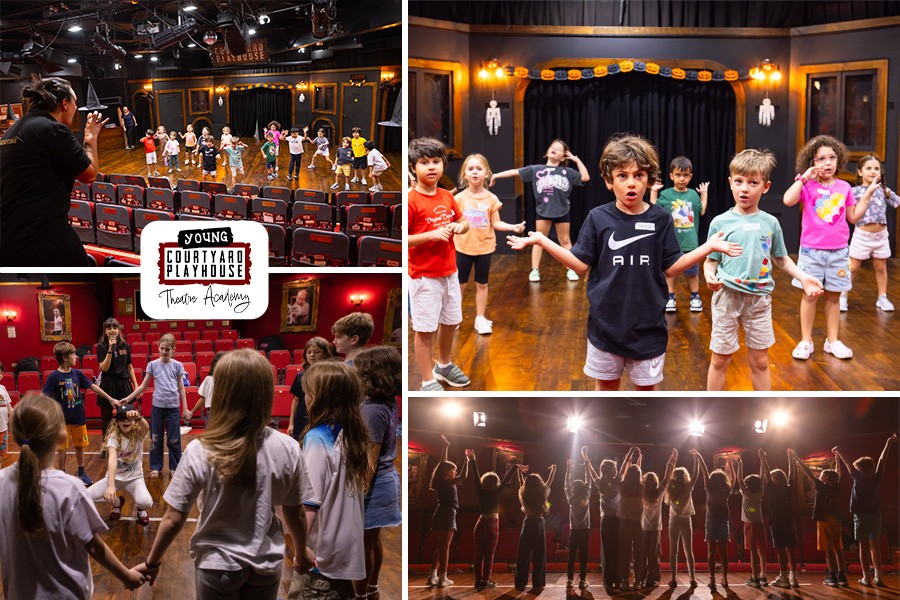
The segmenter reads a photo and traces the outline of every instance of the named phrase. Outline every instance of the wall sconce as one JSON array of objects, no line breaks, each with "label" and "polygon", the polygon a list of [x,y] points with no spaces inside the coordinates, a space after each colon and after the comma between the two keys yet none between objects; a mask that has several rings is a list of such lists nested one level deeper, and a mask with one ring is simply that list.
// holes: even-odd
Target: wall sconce
[{"label": "wall sconce", "polygon": [[7,324],[11,326],[17,317],[17,311],[13,310],[5,310],[3,314],[7,321]]},{"label": "wall sconce", "polygon": [[217,86],[215,89],[216,94],[218,94],[218,98],[217,102],[220,107],[224,104],[223,96],[227,91],[229,87],[223,86]]},{"label": "wall sconce", "polygon": [[153,88],[153,86],[152,82],[148,82],[148,83],[143,84],[143,90],[148,93],[152,92]]},{"label": "wall sconce", "polygon": [[354,293],[350,295],[350,301],[353,306],[358,309],[365,300],[367,295],[364,293]]},{"label": "wall sconce", "polygon": [[504,69],[501,65],[499,59],[493,58],[483,62],[478,75],[481,80],[485,82],[493,76],[499,80],[501,80],[505,77],[505,73]]},{"label": "wall sconce", "polygon": [[381,74],[381,78],[382,82],[388,82],[392,81],[395,77],[395,73],[392,71],[383,71]]},{"label": "wall sconce", "polygon": [[766,57],[761,64],[750,69],[749,74],[751,78],[762,83],[778,84],[782,79],[783,75],[777,64],[772,63],[770,59]]},{"label": "wall sconce", "polygon": [[366,83],[367,79],[365,74],[352,74],[349,80],[349,84],[353,86],[360,87]]}]

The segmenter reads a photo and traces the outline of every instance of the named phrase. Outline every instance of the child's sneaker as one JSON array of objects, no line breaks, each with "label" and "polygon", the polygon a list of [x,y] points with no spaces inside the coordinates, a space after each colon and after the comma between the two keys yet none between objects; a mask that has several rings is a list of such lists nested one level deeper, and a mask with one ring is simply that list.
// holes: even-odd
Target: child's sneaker
[{"label": "child's sneaker", "polygon": [[339,184],[337,183],[335,183],[330,186],[331,189],[337,189],[339,188]]},{"label": "child's sneaker", "polygon": [[878,298],[876,302],[876,307],[883,311],[888,312],[894,312],[894,305],[890,302],[885,293]]},{"label": "child's sneaker", "polygon": [[482,335],[486,335],[492,333],[492,323],[482,316],[477,316],[474,322],[474,328],[477,333]]},{"label": "child's sneaker", "polygon": [[116,496],[117,501],[117,505],[114,505],[111,509],[108,516],[108,520],[113,521],[119,520],[121,517],[121,509],[124,504],[125,500],[124,496],[120,496]]},{"label": "child's sneaker", "polygon": [[468,386],[470,382],[469,378],[465,375],[459,367],[452,363],[444,367],[440,367],[436,364],[433,369],[433,373],[436,379],[440,382],[446,383],[454,387],[461,387]]},{"label": "child's sneaker", "polygon": [[542,279],[540,279],[540,274],[538,269],[532,269],[529,274],[528,278],[530,282],[538,282]]},{"label": "child's sneaker", "polygon": [[833,587],[837,587],[838,583],[837,579],[833,574],[829,573],[827,577],[823,580],[823,584],[827,586]]},{"label": "child's sneaker", "polygon": [[692,296],[690,299],[690,312],[702,312],[703,308],[702,302],[699,296]]},{"label": "child's sneaker", "polygon": [[432,571],[427,581],[427,586],[432,587],[437,585],[439,581],[436,571]]},{"label": "child's sneaker", "polygon": [[368,190],[372,192],[375,192],[380,191],[380,186],[378,185],[374,185],[368,188]]},{"label": "child's sneaker", "polygon": [[567,269],[566,276],[568,280],[574,282],[579,280],[579,277],[577,273],[571,269]]},{"label": "child's sneaker", "polygon": [[574,583],[573,579],[569,578],[568,580],[567,578],[566,588],[572,588],[574,587]]},{"label": "child's sneaker", "polygon": [[311,170],[315,168],[315,165],[314,164],[310,164],[307,168]]},{"label": "child's sneaker", "polygon": [[789,579],[791,587],[798,588],[800,585],[795,573],[792,572],[790,575],[790,579]]},{"label": "child's sneaker", "polygon": [[438,392],[443,392],[444,390],[442,385],[436,381],[433,381],[429,383],[421,386],[421,391]]},{"label": "child's sneaker", "polygon": [[772,587],[783,588],[790,588],[791,586],[786,576],[779,575],[771,584]]},{"label": "child's sneaker", "polygon": [[837,340],[833,343],[826,340],[823,348],[826,353],[830,353],[837,358],[842,359],[848,359],[852,358],[853,354],[852,350],[847,347],[841,342]]},{"label": "child's sneaker", "polygon": [[450,580],[446,575],[441,578],[440,579],[437,584],[436,587],[441,588],[452,586],[454,584],[453,580]]},{"label": "child's sneaker", "polygon": [[867,587],[871,587],[871,582],[866,575],[864,577],[858,580],[858,583],[863,586]]},{"label": "child's sneaker", "polygon": [[182,169],[180,168],[175,169],[178,171],[176,172],[182,172]]},{"label": "child's sneaker", "polygon": [[839,586],[845,587],[849,587],[849,583],[844,572],[838,572],[837,577],[837,582]]},{"label": "child's sneaker", "polygon": [[797,346],[792,352],[793,358],[801,360],[808,360],[811,356],[813,352],[814,348],[812,342],[808,341],[800,341]]},{"label": "child's sneaker", "polygon": [[140,508],[137,512],[137,519],[139,524],[143,526],[149,525],[150,520],[148,512]]},{"label": "child's sneaker", "polygon": [[359,178],[355,176],[350,180],[350,183],[357,183],[359,180]]},{"label": "child's sneaker", "polygon": [[293,176],[289,174],[287,178],[288,181],[291,181],[293,178]]},{"label": "child's sneaker", "polygon": [[268,180],[272,180],[274,179],[274,175],[270,174],[266,176]]},{"label": "child's sneaker", "polygon": [[848,312],[848,296],[847,292],[841,292],[839,299],[839,308],[840,312]]},{"label": "child's sneaker", "polygon": [[583,589],[587,589],[590,585],[590,583],[586,580],[588,579],[580,579],[579,584],[579,588],[583,590]]},{"label": "child's sneaker", "polygon": [[344,189],[345,191],[349,191],[350,189],[350,188],[349,184],[345,184]]},{"label": "child's sneaker", "polygon": [[670,296],[665,306],[665,311],[668,312],[675,312],[676,310],[676,302],[674,296]]},{"label": "child's sneaker", "polygon": [[335,165],[334,163],[331,168],[332,171],[336,171],[337,167],[336,163]]},{"label": "child's sneaker", "polygon": [[83,482],[86,487],[90,486],[94,483],[92,479],[87,475],[83,468],[79,468],[76,476]]},{"label": "child's sneaker", "polygon": [[367,180],[364,178],[363,177],[360,181],[360,184],[364,186],[368,185],[367,184]]},{"label": "child's sneaker", "polygon": [[769,586],[769,581],[768,583],[767,577],[763,576],[758,578],[758,580],[761,586]]},{"label": "child's sneaker", "polygon": [[758,588],[762,587],[758,579],[751,577],[745,581],[745,586],[757,588]]}]

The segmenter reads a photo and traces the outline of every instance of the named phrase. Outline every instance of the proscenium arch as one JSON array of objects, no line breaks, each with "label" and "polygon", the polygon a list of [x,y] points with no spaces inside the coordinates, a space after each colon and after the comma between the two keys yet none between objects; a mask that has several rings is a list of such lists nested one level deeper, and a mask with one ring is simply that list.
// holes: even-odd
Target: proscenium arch
[{"label": "proscenium arch", "polygon": [[[628,57],[630,58],[607,58],[579,59],[557,58],[535,65],[538,70],[566,68],[592,68],[602,64],[618,63],[625,60],[651,62],[664,66],[699,70],[724,71],[728,68],[718,62],[707,60],[672,60]],[[524,99],[526,91],[531,82],[531,78],[521,78],[517,81],[514,100],[514,165],[525,165],[524,148]],[[746,141],[746,96],[743,84],[740,80],[730,81],[735,97],[735,154],[744,149]],[[513,178],[516,195],[523,195],[524,185],[520,178]],[[648,75],[653,78],[660,75]]]}]

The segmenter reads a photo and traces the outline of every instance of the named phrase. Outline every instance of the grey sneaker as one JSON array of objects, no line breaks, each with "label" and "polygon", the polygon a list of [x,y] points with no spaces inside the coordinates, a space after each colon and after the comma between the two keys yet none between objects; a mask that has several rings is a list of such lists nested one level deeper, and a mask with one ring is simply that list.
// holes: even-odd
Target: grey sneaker
[{"label": "grey sneaker", "polygon": [[879,297],[876,303],[876,307],[885,312],[894,312],[894,305],[890,302],[885,294]]},{"label": "grey sneaker", "polygon": [[432,381],[432,382],[428,384],[421,387],[421,391],[438,392],[443,392],[444,390],[443,386],[436,381]]},{"label": "grey sneaker", "polygon": [[433,369],[433,373],[436,379],[453,387],[464,387],[470,385],[470,380],[462,371],[459,367],[452,363],[442,368],[436,365]]},{"label": "grey sneaker", "polygon": [[702,302],[699,296],[692,296],[690,299],[690,312],[702,312],[703,308]]},{"label": "grey sneaker", "polygon": [[539,282],[540,280],[540,274],[538,269],[532,269],[529,274],[529,281],[532,282]]}]

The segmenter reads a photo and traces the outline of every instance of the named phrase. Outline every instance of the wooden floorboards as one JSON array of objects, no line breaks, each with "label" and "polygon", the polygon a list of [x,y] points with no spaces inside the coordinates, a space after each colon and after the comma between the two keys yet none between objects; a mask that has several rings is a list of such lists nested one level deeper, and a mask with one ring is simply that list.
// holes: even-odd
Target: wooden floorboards
[{"label": "wooden floorboards", "polygon": [[[133,498],[127,497],[120,521],[107,523],[110,529],[101,536],[120,560],[129,567],[143,561],[150,549],[166,506],[161,497],[169,482],[167,465],[161,479],[147,480],[147,485],[155,504],[149,511],[151,524],[145,527],[138,524],[134,518]],[[195,506],[184,529],[171,545],[165,556],[159,577],[153,587],[144,586],[134,593],[134,599],[189,600],[194,599],[194,565],[188,551],[190,539],[195,529],[198,512]],[[385,600],[401,599],[402,583],[401,578],[401,527],[384,528],[381,533],[384,550],[384,561],[379,582],[381,597]],[[114,600],[133,597],[114,576],[91,560],[95,590],[93,600]],[[99,432],[90,432],[90,446],[86,449],[85,464],[87,473],[96,481],[106,474],[105,462],[99,458],[100,440]],[[286,598],[291,579],[291,569],[286,565],[283,569],[279,598]],[[18,448],[11,440],[10,452],[0,463],[0,467],[5,468],[18,460]],[[145,442],[144,462],[143,466],[145,475],[149,473],[149,442]],[[101,517],[106,518],[110,506],[100,502],[97,507]],[[73,473],[75,466],[74,455],[70,451],[67,463],[68,472]],[[182,440],[183,448],[196,436],[188,433]],[[400,456],[395,464],[400,470]],[[4,598],[0,584],[0,599]]]},{"label": "wooden floorboards", "polygon": [[[859,576],[852,577],[850,588],[833,588],[822,585],[823,575],[815,573],[804,573],[799,576],[800,587],[787,590],[769,586],[758,589],[742,585],[747,573],[734,573],[730,576],[731,584],[729,588],[718,587],[716,592],[712,592],[705,584],[708,579],[707,574],[698,574],[698,587],[692,588],[688,587],[687,577],[682,575],[679,587],[672,589],[664,585],[651,590],[636,592],[618,593],[613,597],[628,600],[773,600],[781,599],[790,600],[809,599],[822,600],[858,598],[898,599],[898,576],[894,574],[885,577],[886,587],[863,587],[856,583]],[[455,585],[440,589],[425,587],[425,576],[411,576],[408,600],[443,599],[469,599],[488,600],[522,598],[538,598],[542,600],[561,600],[569,598],[580,598],[586,600],[611,597],[599,583],[600,577],[597,573],[590,573],[588,580],[594,583],[586,590],[566,589],[566,573],[547,573],[547,587],[540,591],[530,589],[520,592],[514,589],[513,574],[499,573],[491,577],[499,584],[495,589],[478,592],[473,589],[474,574],[450,574]]]},{"label": "wooden floorboards", "polygon": [[[564,268],[544,254],[541,283],[529,283],[530,253],[494,256],[491,270],[487,318],[493,320],[493,333],[482,337],[473,330],[475,286],[468,284],[463,300],[463,321],[457,333],[453,353],[454,360],[471,379],[471,385],[454,391],[570,390],[579,391],[593,390],[594,382],[582,372],[585,357],[588,307],[585,278],[575,283],[566,281]],[[768,352],[773,390],[900,390],[900,373],[895,360],[900,354],[900,328],[896,327],[898,313],[884,313],[874,306],[877,294],[871,263],[863,264],[850,296],[850,311],[841,315],[840,339],[855,352],[853,359],[843,361],[824,353],[825,322],[820,299],[814,331],[815,352],[809,361],[793,360],[791,353],[800,338],[799,311],[801,292],[790,285],[790,278],[776,268],[773,313],[776,343]],[[676,291],[679,302],[677,313],[667,315],[670,336],[661,391],[705,391],[710,355],[710,292],[700,280],[704,312],[689,313],[687,281],[679,276]],[[752,390],[744,347],[735,354],[727,379],[727,390]],[[409,332],[409,390],[419,390],[421,380],[413,356],[413,333]],[[900,259],[890,259],[888,267],[896,292]],[[900,291],[892,296],[890,285],[887,293],[900,307]],[[633,389],[626,375],[623,379],[623,390]]]},{"label": "wooden floorboards", "polygon": [[[281,145],[278,161],[279,171],[275,180],[267,180],[264,160],[260,150],[262,144],[251,137],[242,137],[241,141],[249,145],[242,156],[245,173],[242,183],[263,187],[269,185],[282,187],[329,191],[336,177],[322,157],[317,157],[315,169],[307,169],[315,145],[305,144],[300,179],[287,180],[290,157],[286,144]],[[100,172],[107,174],[130,174],[147,177],[147,166],[142,144],[138,143],[132,151],[124,150],[121,129],[103,129],[100,134],[99,149],[99,160]],[[400,152],[385,152],[385,157],[392,166],[380,178],[385,191],[400,190],[404,175]],[[183,141],[179,139],[182,151],[179,156],[181,171],[168,174],[159,156],[157,168],[162,176],[168,176],[174,185],[180,179],[202,180],[202,168],[198,165],[185,165],[186,157]],[[222,159],[220,156],[215,179],[231,187],[234,183],[229,170],[222,166]],[[350,184],[351,191],[365,191],[373,184],[369,182],[365,187],[360,184]],[[335,151],[332,146],[331,151],[333,160]]]}]

